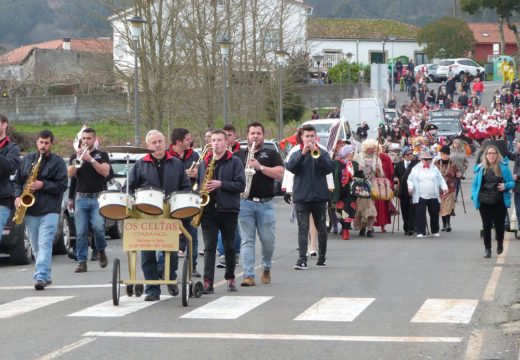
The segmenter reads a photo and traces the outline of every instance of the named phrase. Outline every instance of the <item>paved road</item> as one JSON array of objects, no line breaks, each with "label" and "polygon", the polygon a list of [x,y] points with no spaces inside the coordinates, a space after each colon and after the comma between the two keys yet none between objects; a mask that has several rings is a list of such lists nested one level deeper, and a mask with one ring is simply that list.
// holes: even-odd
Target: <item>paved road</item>
[{"label": "paved road", "polygon": [[[337,235],[330,235],[326,268],[317,268],[313,259],[307,272],[291,269],[296,260],[296,225],[289,223],[289,207],[278,198],[277,245],[272,284],[240,289],[237,293],[226,293],[222,270],[216,270],[218,284],[215,294],[191,299],[188,307],[183,307],[180,299],[163,295],[159,303],[145,303],[142,298],[121,297],[121,305],[115,308],[111,303],[111,269],[100,269],[96,263],[89,262],[89,273],[74,274],[75,264],[65,256],[54,256],[54,285],[41,292],[32,289],[32,267],[11,267],[3,257],[0,262],[0,321],[3,334],[2,359],[106,359],[127,358],[246,359],[518,359],[517,335],[520,330],[516,322],[520,317],[517,311],[520,245],[517,240],[506,241],[503,256],[483,259],[483,246],[478,236],[480,224],[479,215],[466,203],[468,213],[464,214],[460,201],[452,224],[455,231],[437,238],[418,239],[403,236],[401,232],[376,234],[373,239],[354,237],[349,241],[341,241]],[[122,258],[123,278],[128,278],[121,240],[109,241],[109,259]],[[468,200],[469,179],[464,182],[465,200]]]}]

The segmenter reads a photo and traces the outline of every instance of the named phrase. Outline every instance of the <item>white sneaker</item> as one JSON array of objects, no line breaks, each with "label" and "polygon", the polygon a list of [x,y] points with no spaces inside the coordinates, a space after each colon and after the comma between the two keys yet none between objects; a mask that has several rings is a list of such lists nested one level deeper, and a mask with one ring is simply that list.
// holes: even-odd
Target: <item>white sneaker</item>
[{"label": "white sneaker", "polygon": [[423,238],[426,236],[422,234],[417,234],[416,237],[419,238]]},{"label": "white sneaker", "polygon": [[438,233],[433,233],[432,236],[435,237],[440,237],[440,234]]}]

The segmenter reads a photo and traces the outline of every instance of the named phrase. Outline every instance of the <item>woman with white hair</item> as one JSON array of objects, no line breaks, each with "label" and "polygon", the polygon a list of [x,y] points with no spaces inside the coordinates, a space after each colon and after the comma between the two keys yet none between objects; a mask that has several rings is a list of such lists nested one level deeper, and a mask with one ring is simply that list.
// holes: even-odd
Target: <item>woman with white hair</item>
[{"label": "woman with white hair", "polygon": [[[361,152],[355,155],[353,159],[355,161],[359,164],[359,169],[362,173],[364,178],[370,181],[372,181],[374,177],[382,177],[383,175],[382,163],[377,154],[378,144],[377,140],[373,139],[367,139],[362,143]],[[373,237],[373,225],[376,219],[377,213],[374,200],[370,198],[358,198],[356,201],[356,210],[357,208],[354,224],[356,228],[360,230],[359,235],[362,236]]]},{"label": "woman with white hair", "polygon": [[333,201],[336,205],[336,210],[340,214],[339,219],[342,226],[341,237],[344,240],[350,240],[351,223],[355,220],[356,208],[355,203],[357,198],[351,194],[352,178],[361,176],[357,162],[353,161],[355,149],[352,145],[345,145],[338,151],[334,173],[334,192]]}]

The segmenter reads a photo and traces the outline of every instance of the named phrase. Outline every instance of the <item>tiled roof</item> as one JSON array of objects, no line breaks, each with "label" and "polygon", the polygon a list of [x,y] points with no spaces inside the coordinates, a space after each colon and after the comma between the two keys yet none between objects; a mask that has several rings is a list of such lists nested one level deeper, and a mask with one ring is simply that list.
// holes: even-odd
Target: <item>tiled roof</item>
[{"label": "tiled roof", "polygon": [[315,39],[349,39],[380,40],[387,39],[392,36],[399,40],[416,40],[419,28],[413,25],[406,24],[395,20],[385,19],[352,19],[336,18],[332,19],[324,18],[308,18],[307,25],[307,37]]},{"label": "tiled roof", "polygon": [[[42,49],[59,50],[63,49],[63,39],[55,40],[34,44],[23,46],[10,51],[0,56],[0,66],[16,64],[21,64],[31,52],[34,49]],[[113,52],[112,39],[70,39],[70,51],[84,52],[103,53],[109,54]]]},{"label": "tiled roof", "polygon": [[[476,43],[500,43],[500,37],[498,25],[497,23],[468,23],[469,27],[473,33],[476,41]],[[515,37],[513,31],[508,28],[506,24],[504,24],[504,31],[505,39],[507,44],[516,44]],[[520,27],[520,24],[516,25]]]}]

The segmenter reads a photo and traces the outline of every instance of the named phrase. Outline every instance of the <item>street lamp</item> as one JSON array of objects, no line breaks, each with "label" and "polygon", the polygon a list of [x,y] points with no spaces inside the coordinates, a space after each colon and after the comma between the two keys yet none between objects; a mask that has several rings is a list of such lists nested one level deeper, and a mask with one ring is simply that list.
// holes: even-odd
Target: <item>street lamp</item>
[{"label": "street lamp", "polygon": [[[313,56],[313,60],[317,63],[318,73],[318,87],[322,84],[320,84],[321,79],[320,64],[321,63],[323,59],[323,55],[322,55],[318,53],[319,54],[317,54]],[[320,94],[320,90],[318,89],[318,111],[319,109],[321,104]]]},{"label": "street lamp", "polygon": [[386,62],[385,49],[385,41],[384,39],[380,42],[382,43],[383,59],[383,64],[387,63]]},{"label": "street lamp", "polygon": [[130,30],[134,43],[134,108],[135,142],[135,147],[140,145],[140,102],[139,95],[138,72],[138,54],[139,39],[141,36],[143,26],[146,22],[144,19],[136,15],[133,17],[126,20],[130,23]]},{"label": "street lamp", "polygon": [[222,58],[223,74],[223,106],[224,124],[228,124],[227,103],[227,80],[226,76],[227,74],[226,67],[229,51],[233,43],[233,42],[228,39],[226,35],[219,41],[220,49],[220,53]]},{"label": "street lamp", "polygon": [[392,36],[391,35],[388,39],[390,40],[391,44],[391,94],[393,97],[394,93],[395,80],[394,77],[394,66],[395,62],[394,55],[394,42],[396,39],[396,37]]},{"label": "street lamp", "polygon": [[350,62],[352,58],[353,54],[349,52],[346,54],[347,62],[347,67],[348,77],[348,81],[349,83],[351,79],[350,66]]},{"label": "street lamp", "polygon": [[279,107],[278,130],[278,138],[280,141],[283,137],[283,130],[284,126],[283,115],[283,69],[286,63],[287,58],[289,54],[285,50],[279,49],[281,50],[276,51],[276,60],[278,65],[279,71]]}]

